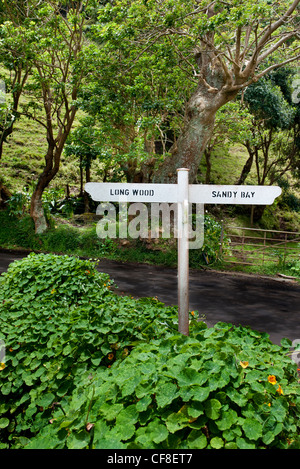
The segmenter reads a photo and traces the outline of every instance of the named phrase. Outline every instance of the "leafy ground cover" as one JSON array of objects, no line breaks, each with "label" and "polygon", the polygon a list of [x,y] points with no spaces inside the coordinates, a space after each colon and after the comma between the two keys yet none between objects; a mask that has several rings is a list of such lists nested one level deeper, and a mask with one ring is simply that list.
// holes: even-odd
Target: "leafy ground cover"
[{"label": "leafy ground cover", "polygon": [[289,355],[291,342],[283,339],[281,346],[272,344],[267,335],[245,328],[222,323],[210,328],[198,320],[195,311],[190,314],[190,336],[186,337],[177,333],[177,308],[166,307],[155,299],[134,300],[128,297],[119,297],[110,291],[111,283],[107,275],[98,272],[93,262],[72,257],[49,254],[31,254],[26,258],[12,264],[6,273],[0,277],[0,338],[5,345],[6,354],[0,366],[0,448],[52,449],[57,448],[129,448],[219,448],[300,448],[299,423],[300,402],[297,366]]},{"label": "leafy ground cover", "polygon": [[[96,231],[96,222],[86,226],[75,226],[67,222],[54,224],[47,232],[42,235],[35,235],[33,221],[29,216],[19,217],[8,211],[0,211],[0,245],[4,248],[10,248],[17,249],[22,248],[46,252],[69,254],[87,257],[103,257],[130,262],[143,262],[171,266],[177,266],[177,240],[172,238],[155,240],[149,247],[147,239],[125,239],[126,246],[121,245],[119,239],[99,238]],[[195,268],[208,264],[217,263],[221,260],[220,247],[220,242],[222,227],[220,223],[211,216],[205,215],[205,242],[201,249],[190,250],[190,266]],[[230,247],[228,237],[224,233],[223,253]]]}]

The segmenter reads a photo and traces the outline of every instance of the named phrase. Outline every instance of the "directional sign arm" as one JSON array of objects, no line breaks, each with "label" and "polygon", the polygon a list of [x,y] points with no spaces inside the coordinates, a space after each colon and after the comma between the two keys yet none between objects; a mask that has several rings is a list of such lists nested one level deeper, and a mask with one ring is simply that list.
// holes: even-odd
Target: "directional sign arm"
[{"label": "directional sign arm", "polygon": [[281,188],[277,186],[251,186],[229,185],[189,185],[189,201],[193,203],[216,204],[230,204],[253,205],[271,205],[274,201],[282,192]]},{"label": "directional sign arm", "polygon": [[178,198],[177,196],[178,188],[177,184],[151,184],[143,183],[145,184],[135,183],[94,183],[90,182],[85,185],[86,192],[89,193],[93,200],[102,202],[106,202],[110,201],[115,202],[161,202],[161,203],[165,202],[172,203],[177,202]]},{"label": "directional sign arm", "polygon": [[[181,189],[180,185],[174,184],[159,184],[119,183],[94,183],[90,182],[85,185],[85,189],[95,201],[104,202],[110,201],[115,202],[148,202],[171,203],[181,202],[180,197]],[[188,199],[190,203],[213,204],[230,204],[253,205],[271,205],[274,201],[281,193],[281,188],[277,186],[251,186],[229,185],[189,185],[189,190]]]}]

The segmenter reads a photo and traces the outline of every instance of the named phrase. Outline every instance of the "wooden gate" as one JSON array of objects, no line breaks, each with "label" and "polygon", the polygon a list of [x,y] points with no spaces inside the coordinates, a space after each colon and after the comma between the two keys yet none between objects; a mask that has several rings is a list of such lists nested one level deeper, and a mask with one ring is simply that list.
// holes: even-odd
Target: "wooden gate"
[{"label": "wooden gate", "polygon": [[[292,232],[260,229],[229,226],[226,229],[227,234],[231,241],[230,246],[230,251],[223,254],[223,261],[232,264],[256,265],[268,263],[272,264],[275,263],[280,265],[284,265],[288,262],[292,262],[300,259],[300,232]],[[222,239],[220,249],[223,250]]]}]

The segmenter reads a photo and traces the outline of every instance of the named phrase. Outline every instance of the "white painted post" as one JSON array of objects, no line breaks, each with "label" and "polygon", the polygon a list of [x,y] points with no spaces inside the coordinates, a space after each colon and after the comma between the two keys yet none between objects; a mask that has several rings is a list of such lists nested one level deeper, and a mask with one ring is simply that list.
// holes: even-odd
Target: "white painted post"
[{"label": "white painted post", "polygon": [[181,168],[177,170],[178,184],[178,328],[179,332],[187,336],[189,335],[189,240],[188,225],[189,203],[189,182],[188,178],[189,174],[189,170],[185,168]]}]

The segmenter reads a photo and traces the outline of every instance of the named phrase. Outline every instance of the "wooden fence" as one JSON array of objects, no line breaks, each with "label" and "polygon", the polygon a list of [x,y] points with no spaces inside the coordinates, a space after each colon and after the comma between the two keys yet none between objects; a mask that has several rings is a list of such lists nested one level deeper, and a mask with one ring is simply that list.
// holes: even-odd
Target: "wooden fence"
[{"label": "wooden fence", "polygon": [[[300,260],[300,232],[292,232],[260,229],[228,226],[226,232],[231,241],[229,252],[223,252],[223,257],[225,262],[233,264],[242,264],[246,265],[272,263],[276,263],[280,265],[284,265],[289,262]],[[223,251],[223,236],[221,236],[220,251]]]}]

